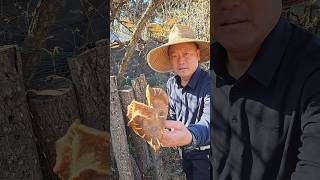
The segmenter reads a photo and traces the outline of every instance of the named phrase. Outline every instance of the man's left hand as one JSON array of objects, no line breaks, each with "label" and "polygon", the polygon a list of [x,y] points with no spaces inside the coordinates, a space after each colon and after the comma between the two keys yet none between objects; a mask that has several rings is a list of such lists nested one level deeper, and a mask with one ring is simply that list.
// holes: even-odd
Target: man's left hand
[{"label": "man's left hand", "polygon": [[161,143],[163,147],[173,147],[184,146],[190,144],[192,140],[192,135],[182,122],[178,121],[167,120],[165,124],[165,128],[171,129],[171,131],[167,131],[163,133],[163,136],[161,140]]}]

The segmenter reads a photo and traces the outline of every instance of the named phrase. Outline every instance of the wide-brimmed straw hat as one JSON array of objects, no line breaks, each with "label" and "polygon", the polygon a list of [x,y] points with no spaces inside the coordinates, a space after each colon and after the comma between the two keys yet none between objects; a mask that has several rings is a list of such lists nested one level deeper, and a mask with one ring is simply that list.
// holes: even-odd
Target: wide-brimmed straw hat
[{"label": "wide-brimmed straw hat", "polygon": [[168,42],[167,43],[160,46],[151,50],[147,55],[147,61],[150,67],[154,70],[161,73],[164,73],[172,71],[172,68],[169,60],[168,51],[168,46],[183,43],[193,42],[197,44],[197,45],[200,50],[200,59],[199,63],[202,63],[208,61],[210,57],[210,42],[202,40],[196,39],[195,35],[191,28],[185,25],[175,25],[171,30],[168,38]]}]

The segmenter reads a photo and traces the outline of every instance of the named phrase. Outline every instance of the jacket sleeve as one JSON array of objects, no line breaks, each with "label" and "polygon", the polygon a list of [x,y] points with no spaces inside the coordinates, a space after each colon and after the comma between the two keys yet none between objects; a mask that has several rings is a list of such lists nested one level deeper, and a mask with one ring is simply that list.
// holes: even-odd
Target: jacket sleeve
[{"label": "jacket sleeve", "polygon": [[203,104],[203,111],[199,121],[198,122],[194,124],[190,124],[188,127],[189,130],[192,134],[194,136],[193,141],[194,146],[197,147],[203,146],[210,145],[210,83],[208,83],[206,89],[207,90],[204,97]]},{"label": "jacket sleeve", "polygon": [[320,180],[320,118],[320,70],[312,74],[305,83],[302,95],[301,108],[301,133],[302,131],[301,140],[302,144],[299,149],[298,160],[295,171],[292,175],[292,180]]}]

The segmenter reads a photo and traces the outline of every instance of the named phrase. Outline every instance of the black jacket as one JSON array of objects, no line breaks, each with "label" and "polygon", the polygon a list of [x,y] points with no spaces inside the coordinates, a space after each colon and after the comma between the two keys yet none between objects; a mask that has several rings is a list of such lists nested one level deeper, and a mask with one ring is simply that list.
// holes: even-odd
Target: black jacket
[{"label": "black jacket", "polygon": [[289,179],[296,180],[320,180],[320,40],[315,36],[291,24],[284,19],[280,18],[279,22],[264,41],[256,57],[246,73],[238,80],[233,79],[226,70],[226,53],[223,47],[216,42],[213,46],[211,56],[211,75],[214,80],[212,92],[211,111],[211,139],[212,147],[213,179],[224,180],[285,180]]}]

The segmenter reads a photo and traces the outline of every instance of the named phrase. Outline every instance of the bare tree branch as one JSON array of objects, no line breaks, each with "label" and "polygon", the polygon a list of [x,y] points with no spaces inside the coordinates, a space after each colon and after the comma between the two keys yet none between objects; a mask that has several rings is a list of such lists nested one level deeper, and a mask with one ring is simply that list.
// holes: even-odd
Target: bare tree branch
[{"label": "bare tree branch", "polygon": [[129,44],[128,47],[128,48],[120,65],[118,76],[120,78],[119,81],[119,85],[121,85],[121,83],[124,77],[123,76],[127,68],[128,64],[129,61],[133,54],[138,41],[140,38],[142,30],[145,28],[147,21],[154,15],[155,9],[164,1],[162,0],[151,0],[146,10],[139,21],[137,25],[137,27],[133,34]]},{"label": "bare tree branch", "polygon": [[136,0],[136,6],[135,19],[138,19],[139,16],[141,12],[140,12],[142,7],[140,6],[142,5],[141,0]]},{"label": "bare tree branch", "polygon": [[[118,12],[121,8],[121,7],[127,3],[125,0],[120,0],[119,4],[117,4],[119,5],[115,7],[111,5],[110,8],[111,6],[111,11],[110,22],[113,22],[114,19],[117,19],[118,15],[117,17]],[[110,1],[111,4],[113,1]]]},{"label": "bare tree branch", "polygon": [[124,21],[122,21],[117,17],[114,18],[123,26],[131,33],[133,33],[133,31],[126,26],[123,22]]}]

